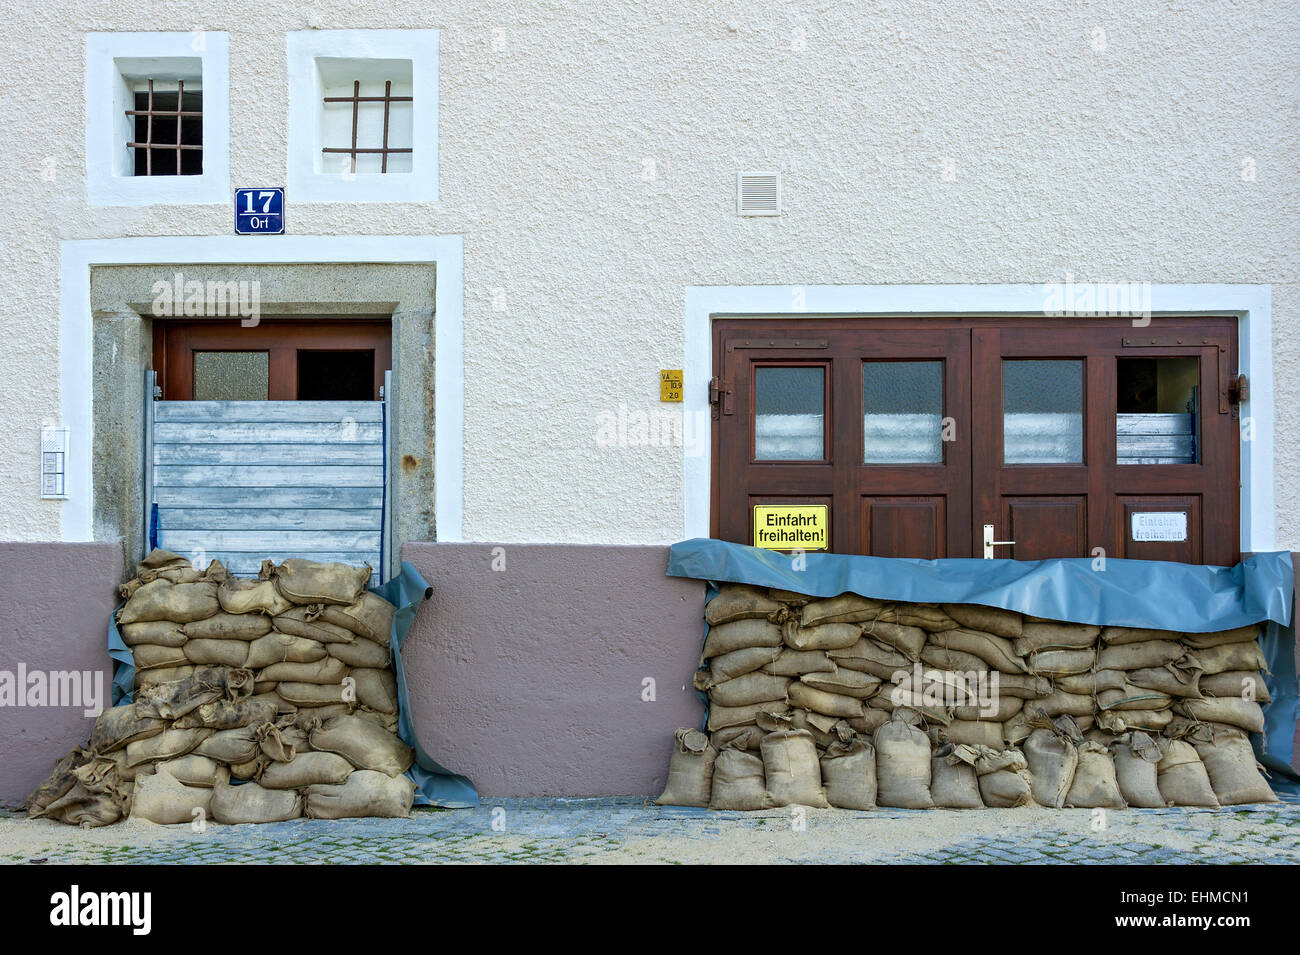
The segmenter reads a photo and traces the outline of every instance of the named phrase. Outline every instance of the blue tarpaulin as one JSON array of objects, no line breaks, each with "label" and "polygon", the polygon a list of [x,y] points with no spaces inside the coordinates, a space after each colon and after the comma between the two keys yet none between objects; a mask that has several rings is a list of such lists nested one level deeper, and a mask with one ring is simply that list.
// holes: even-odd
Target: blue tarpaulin
[{"label": "blue tarpaulin", "polygon": [[[415,783],[414,804],[418,806],[435,806],[447,808],[472,808],[478,805],[478,793],[469,778],[451,773],[427,755],[415,734],[411,718],[410,699],[404,672],[401,649],[419,606],[431,593],[430,587],[412,564],[403,561],[401,574],[372,591],[396,606],[390,637],[398,694],[398,736],[415,750],[416,762],[406,774]],[[108,654],[117,664],[112,683],[113,706],[132,702],[135,676],[133,655],[117,631],[115,611],[110,617],[108,628]]]},{"label": "blue tarpaulin", "polygon": [[667,575],[703,580],[713,586],[725,582],[766,586],[818,597],[829,597],[848,592],[876,599],[904,602],[978,604],[1051,619],[1091,624],[1202,633],[1265,623],[1261,643],[1270,671],[1265,681],[1273,701],[1265,709],[1266,731],[1253,739],[1260,762],[1271,772],[1274,789],[1300,798],[1300,779],[1292,770],[1293,746],[1300,696],[1297,691],[1293,610],[1295,577],[1290,552],[1256,554],[1229,568],[1154,561],[1079,558],[1034,561],[959,559],[922,560],[816,553],[791,555],[718,540],[698,538],[671,545]]}]

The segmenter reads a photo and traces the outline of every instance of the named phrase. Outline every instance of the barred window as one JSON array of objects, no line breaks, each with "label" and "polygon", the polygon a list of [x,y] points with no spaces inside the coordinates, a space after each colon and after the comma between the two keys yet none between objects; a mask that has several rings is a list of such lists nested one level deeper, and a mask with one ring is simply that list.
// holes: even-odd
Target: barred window
[{"label": "barred window", "polygon": [[[351,116],[351,147],[327,146],[322,148],[322,154],[348,156],[347,173],[358,173],[358,155],[379,157],[379,173],[388,173],[390,164],[389,155],[410,155],[413,151],[411,147],[390,147],[390,133],[393,125],[392,104],[397,103],[408,104],[413,102],[413,96],[392,95],[392,80],[385,80],[383,95],[362,95],[361,82],[354,79],[351,96],[325,96],[323,100],[327,113],[332,106],[343,104],[350,106]],[[367,126],[372,130],[378,122],[379,108],[382,104],[382,137],[378,146],[359,145],[358,137],[363,105],[367,111]],[[403,139],[409,139],[409,113],[405,118]],[[402,171],[409,171],[409,162],[403,163]]]},{"label": "barred window", "polygon": [[201,175],[203,171],[202,150],[202,90],[192,88],[187,90],[183,79],[156,83],[154,78],[148,78],[146,89],[134,91],[134,109],[125,111],[131,122],[134,139],[126,144],[133,154],[133,176],[164,176]]}]

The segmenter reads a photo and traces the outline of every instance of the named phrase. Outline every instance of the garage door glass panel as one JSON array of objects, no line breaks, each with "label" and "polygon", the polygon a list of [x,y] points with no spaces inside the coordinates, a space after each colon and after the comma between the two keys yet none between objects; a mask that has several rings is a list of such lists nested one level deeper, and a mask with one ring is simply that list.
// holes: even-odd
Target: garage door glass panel
[{"label": "garage door glass panel", "polygon": [[193,399],[201,401],[224,401],[267,400],[269,393],[269,353],[264,351],[203,351],[193,353]]},{"label": "garage door glass panel", "polygon": [[822,461],[825,457],[825,369],[821,367],[784,367],[760,366],[755,369],[754,387],[755,401],[755,460],[807,460]]},{"label": "garage door glass panel", "polygon": [[921,464],[942,463],[943,363],[939,361],[893,362],[872,361],[864,364],[863,385],[864,464]]},{"label": "garage door glass panel", "polygon": [[1083,462],[1083,362],[1079,360],[1004,360],[1002,364],[1003,390],[1003,460],[1005,464],[1067,464]]}]

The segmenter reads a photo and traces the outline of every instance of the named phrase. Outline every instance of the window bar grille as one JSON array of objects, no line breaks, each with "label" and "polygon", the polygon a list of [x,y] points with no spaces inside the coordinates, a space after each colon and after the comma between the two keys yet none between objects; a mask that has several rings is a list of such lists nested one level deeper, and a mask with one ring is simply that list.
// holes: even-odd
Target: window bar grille
[{"label": "window bar grille", "polygon": [[[354,80],[354,88],[352,96],[324,97],[324,103],[352,103],[352,132],[351,147],[323,147],[322,152],[326,154],[345,154],[350,156],[350,173],[356,173],[357,154],[379,154],[381,158],[381,173],[387,173],[387,159],[390,154],[413,153],[413,148],[390,148],[388,144],[389,130],[390,104],[400,102],[413,102],[413,96],[391,96],[392,81],[385,81],[385,91],[383,96],[360,96],[359,80]],[[359,148],[357,144],[359,107],[361,103],[380,103],[384,104],[383,142],[381,148]]]},{"label": "window bar grille", "polygon": [[[202,110],[185,111],[183,107],[183,80],[177,81],[177,106],[175,110],[154,110],[154,81],[151,77],[148,81],[147,105],[145,110],[125,110],[126,115],[131,117],[146,116],[146,135],[145,142],[130,142],[126,144],[129,148],[145,150],[147,176],[152,176],[152,158],[154,150],[175,150],[176,175],[181,175],[181,156],[183,150],[202,150],[202,145],[182,143],[183,133],[182,125],[184,117],[202,117]],[[175,117],[177,126],[176,144],[157,143],[153,142],[153,121],[155,116],[162,117]]]}]

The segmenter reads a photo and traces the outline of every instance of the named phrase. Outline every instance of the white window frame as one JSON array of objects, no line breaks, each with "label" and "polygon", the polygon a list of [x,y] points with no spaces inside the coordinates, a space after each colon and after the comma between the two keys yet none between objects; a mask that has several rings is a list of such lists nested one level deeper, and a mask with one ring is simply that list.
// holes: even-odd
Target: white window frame
[{"label": "white window frame", "polygon": [[[929,317],[979,315],[1043,317],[1048,299],[1048,285],[739,286],[686,288],[684,412],[707,424],[711,416],[707,387],[713,373],[712,324],[715,317],[778,317],[792,321],[840,316],[870,317]],[[1240,443],[1240,548],[1244,554],[1276,550],[1276,521],[1274,483],[1274,385],[1272,355],[1271,286],[1238,284],[1151,284],[1150,293],[1151,327],[1158,327],[1161,316],[1232,316],[1238,320],[1238,370],[1249,377],[1250,397],[1241,404],[1240,416],[1253,422],[1253,437]],[[683,449],[684,531],[686,538],[709,536],[711,524],[711,445],[706,439]],[[1096,291],[1091,301],[1106,301]]]},{"label": "white window frame", "polygon": [[[229,37],[225,32],[88,33],[86,39],[85,101],[86,105],[86,186],[89,206],[123,206],[205,204],[222,204],[231,202],[229,163],[230,129],[229,96]],[[119,167],[124,145],[122,137],[128,100],[118,60],[174,60],[200,60],[203,120],[203,173],[190,176],[126,176]]]},{"label": "white window frame", "polygon": [[[315,30],[287,33],[289,92],[289,121],[287,177],[288,198],[297,203],[402,202],[430,202],[438,200],[438,30]],[[361,174],[325,173],[316,171],[316,159],[323,145],[347,145],[320,143],[318,117],[323,107],[321,83],[315,60],[319,58],[410,60],[412,73],[413,168],[410,173]]]}]

